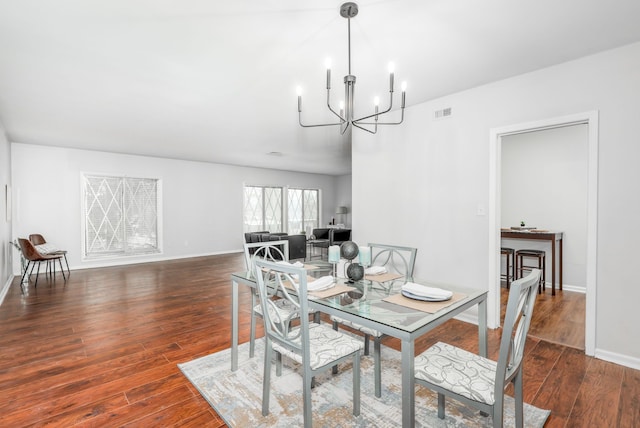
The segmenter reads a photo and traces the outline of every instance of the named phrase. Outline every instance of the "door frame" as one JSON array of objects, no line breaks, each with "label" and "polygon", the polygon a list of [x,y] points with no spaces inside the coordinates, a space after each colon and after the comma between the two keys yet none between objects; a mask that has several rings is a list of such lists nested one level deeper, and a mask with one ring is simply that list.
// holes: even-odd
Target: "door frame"
[{"label": "door frame", "polygon": [[500,326],[500,254],[501,202],[501,164],[502,138],[506,136],[580,124],[588,124],[588,132],[587,227],[586,289],[585,350],[586,355],[594,356],[596,341],[597,291],[597,236],[598,176],[598,138],[599,116],[598,110],[579,113],[490,129],[489,208],[489,269],[488,326],[495,328]]}]

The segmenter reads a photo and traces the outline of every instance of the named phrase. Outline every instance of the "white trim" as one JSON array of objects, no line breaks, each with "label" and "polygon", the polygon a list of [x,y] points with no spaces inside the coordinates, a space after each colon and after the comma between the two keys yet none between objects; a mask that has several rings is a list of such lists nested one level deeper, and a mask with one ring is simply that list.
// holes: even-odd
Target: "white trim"
[{"label": "white trim", "polygon": [[122,266],[134,264],[152,263],[157,262],[194,258],[228,254],[239,253],[244,251],[241,249],[234,249],[232,250],[220,251],[196,254],[192,254],[176,256],[171,256],[149,257],[142,259],[132,255],[131,260],[118,259],[104,260],[90,260],[96,263],[85,263],[80,266],[71,266],[71,271],[79,270],[109,267]]},{"label": "white trim", "polygon": [[501,151],[502,137],[511,135],[578,124],[588,124],[588,179],[587,236],[585,345],[585,354],[593,356],[596,348],[597,286],[597,210],[598,194],[597,190],[598,168],[598,125],[599,117],[598,110],[525,123],[490,129],[490,144],[489,153],[490,157],[489,182],[489,269],[488,326],[492,328],[498,327],[500,322],[500,278],[498,274],[500,270],[500,255],[498,249],[500,245],[500,231],[501,184],[499,179],[501,172]]},{"label": "white trim", "polygon": [[640,370],[640,358],[633,357],[612,352],[600,349],[596,349],[594,356],[599,359],[607,361],[620,365],[634,369]]},{"label": "white trim", "polygon": [[0,290],[0,304],[1,306],[12,284],[14,277],[12,274]]}]

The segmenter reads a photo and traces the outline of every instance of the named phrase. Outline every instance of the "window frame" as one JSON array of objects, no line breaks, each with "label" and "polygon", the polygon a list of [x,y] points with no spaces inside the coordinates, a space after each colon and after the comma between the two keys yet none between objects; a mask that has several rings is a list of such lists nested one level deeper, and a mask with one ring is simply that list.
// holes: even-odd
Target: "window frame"
[{"label": "window frame", "polygon": [[[289,230],[289,195],[289,191],[293,190],[298,191],[302,191],[302,200],[301,204],[302,212],[302,225],[304,226],[306,221],[305,210],[305,192],[315,192],[317,197],[316,200],[316,214],[315,218],[316,224],[311,228],[313,229],[318,228],[320,223],[321,204],[320,203],[321,197],[321,193],[320,189],[316,188],[292,187],[287,187],[287,230],[289,234],[298,234],[303,230],[295,230],[293,231]],[[304,231],[306,234],[306,226]]]},{"label": "window frame", "polygon": [[[163,184],[162,179],[158,177],[142,177],[125,174],[84,171],[80,173],[80,189],[81,201],[80,205],[81,253],[81,261],[91,261],[128,258],[133,257],[155,256],[153,255],[163,254]],[[87,218],[86,193],[87,177],[101,177],[119,179],[123,180],[132,179],[154,180],[156,185],[156,247],[153,249],[149,249],[137,251],[127,251],[126,247],[122,252],[109,252],[101,254],[95,253],[87,254],[87,248],[86,244],[87,236]],[[122,211],[126,210],[123,203]],[[124,242],[126,242],[125,236]]]},{"label": "window frame", "polygon": [[[299,234],[301,230],[289,230],[289,194],[290,190],[299,190],[303,191],[303,198],[302,202],[303,208],[303,217],[302,221],[304,225],[304,192],[309,191],[317,192],[317,208],[316,229],[321,224],[322,202],[322,190],[318,188],[296,187],[291,186],[263,185],[250,184],[244,183],[242,189],[242,209],[243,223],[242,227],[244,233],[250,233],[251,231],[247,230],[245,219],[246,199],[246,188],[260,188],[264,193],[264,189],[281,189],[280,211],[281,219],[281,230],[275,231],[269,230],[271,233],[280,232],[291,234]],[[262,229],[258,230],[268,230],[265,225],[264,216],[264,196],[263,198]]]}]

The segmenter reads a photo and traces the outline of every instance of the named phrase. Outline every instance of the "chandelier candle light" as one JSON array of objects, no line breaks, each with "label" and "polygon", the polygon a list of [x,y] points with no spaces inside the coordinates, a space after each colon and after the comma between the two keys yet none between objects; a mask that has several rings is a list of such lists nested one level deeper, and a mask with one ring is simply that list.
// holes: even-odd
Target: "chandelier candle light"
[{"label": "chandelier candle light", "polygon": [[[402,91],[401,106],[401,119],[397,122],[383,122],[379,121],[379,117],[391,111],[393,104],[394,80],[394,69],[393,64],[389,64],[389,79],[390,83],[389,92],[389,105],[387,109],[383,111],[379,111],[379,97],[374,97],[374,113],[355,119],[354,118],[354,93],[356,76],[351,74],[351,49],[350,20],[358,14],[358,7],[356,3],[348,2],[342,5],[340,9],[340,15],[348,20],[348,75],[344,76],[345,94],[345,101],[340,101],[340,109],[338,114],[331,106],[330,100],[331,84],[331,68],[330,61],[327,61],[327,80],[326,84],[327,94],[327,108],[338,118],[338,122],[330,123],[307,125],[302,123],[301,115],[302,109],[302,101],[301,88],[298,86],[298,102],[299,124],[303,127],[340,126],[341,134],[344,134],[350,125],[374,134],[377,132],[378,125],[397,125],[402,123],[404,117],[404,113],[406,93],[406,82],[403,82],[401,86]],[[373,119],[373,122],[367,121]]]}]

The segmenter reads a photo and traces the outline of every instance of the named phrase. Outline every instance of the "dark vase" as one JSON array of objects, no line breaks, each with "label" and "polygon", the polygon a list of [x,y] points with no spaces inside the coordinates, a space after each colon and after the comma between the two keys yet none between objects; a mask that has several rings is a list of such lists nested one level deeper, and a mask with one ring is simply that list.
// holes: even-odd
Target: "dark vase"
[{"label": "dark vase", "polygon": [[348,260],[352,260],[358,255],[359,251],[358,245],[354,242],[350,241],[346,241],[341,244],[340,249],[340,253],[341,257]]},{"label": "dark vase", "polygon": [[353,263],[348,266],[347,271],[347,275],[351,281],[357,281],[361,280],[364,276],[364,267],[358,263]]}]

